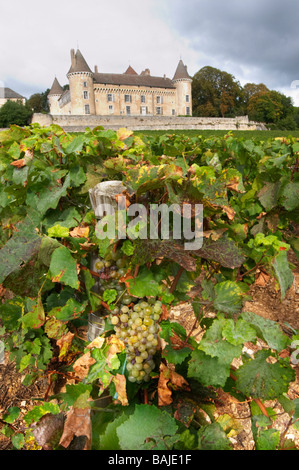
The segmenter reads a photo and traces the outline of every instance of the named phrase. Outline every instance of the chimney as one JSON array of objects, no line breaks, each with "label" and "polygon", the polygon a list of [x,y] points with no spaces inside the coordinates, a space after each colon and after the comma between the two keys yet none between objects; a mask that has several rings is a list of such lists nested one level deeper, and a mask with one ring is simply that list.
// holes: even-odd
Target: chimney
[{"label": "chimney", "polygon": [[95,65],[94,70],[95,73],[98,73],[98,67],[99,66]]},{"label": "chimney", "polygon": [[142,71],[140,75],[145,76],[145,75],[148,76],[150,75],[150,71],[148,68],[146,69],[143,71]]},{"label": "chimney", "polygon": [[75,54],[75,50],[73,49],[71,49],[71,64],[73,68],[75,65],[76,59]]}]

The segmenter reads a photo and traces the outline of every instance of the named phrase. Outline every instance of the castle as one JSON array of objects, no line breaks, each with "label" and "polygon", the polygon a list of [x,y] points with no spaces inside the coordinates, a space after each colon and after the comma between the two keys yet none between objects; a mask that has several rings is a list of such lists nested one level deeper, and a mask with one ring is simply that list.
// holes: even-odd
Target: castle
[{"label": "castle", "polygon": [[71,115],[80,116],[85,115],[106,116],[110,115],[119,116],[192,116],[192,104],[191,85],[192,81],[182,60],[178,64],[173,78],[151,76],[150,70],[146,69],[138,75],[130,65],[123,74],[105,73],[99,73],[97,66],[91,70],[79,49],[76,51],[71,49],[71,66],[67,74],[70,89],[64,90],[55,76],[48,98],[51,115]]}]

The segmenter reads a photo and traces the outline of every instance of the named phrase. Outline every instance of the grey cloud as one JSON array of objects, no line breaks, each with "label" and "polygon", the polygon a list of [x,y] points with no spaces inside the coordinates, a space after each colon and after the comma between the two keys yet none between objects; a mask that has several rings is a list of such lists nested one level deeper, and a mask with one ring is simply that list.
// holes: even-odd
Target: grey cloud
[{"label": "grey cloud", "polygon": [[189,40],[191,46],[205,59],[209,59],[214,65],[229,64],[232,70],[253,69],[252,75],[270,87],[287,87],[294,80],[299,78],[299,50],[298,46],[299,38],[298,20],[299,16],[299,4],[297,0],[187,0],[183,2],[179,0],[172,0],[167,11],[168,20],[181,36]]}]

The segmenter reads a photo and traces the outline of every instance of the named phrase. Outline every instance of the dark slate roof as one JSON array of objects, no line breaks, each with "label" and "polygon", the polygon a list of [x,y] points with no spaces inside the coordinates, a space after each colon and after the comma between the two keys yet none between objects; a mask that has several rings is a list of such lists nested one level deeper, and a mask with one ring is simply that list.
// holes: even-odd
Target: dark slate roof
[{"label": "dark slate roof", "polygon": [[0,97],[6,98],[9,99],[24,99],[24,97],[11,89],[6,87],[0,87]]},{"label": "dark slate roof", "polygon": [[184,79],[191,79],[187,71],[187,67],[184,64],[182,60],[180,60],[177,67],[176,71],[174,75],[173,80]]},{"label": "dark slate roof", "polygon": [[92,73],[92,72],[88,65],[79,49],[78,49],[76,53],[75,54],[75,63],[71,65],[71,66],[68,73],[79,72],[87,72]]},{"label": "dark slate roof", "polygon": [[56,77],[55,78],[52,85],[51,89],[48,95],[63,95],[61,94],[65,91],[64,90],[62,87],[59,83]]},{"label": "dark slate roof", "polygon": [[106,73],[94,73],[94,80],[95,84],[123,85],[126,86],[139,86],[150,87],[165,88],[169,88],[173,89],[175,87],[171,79],[167,78],[151,76],[152,75],[141,75],[129,73],[122,74]]}]

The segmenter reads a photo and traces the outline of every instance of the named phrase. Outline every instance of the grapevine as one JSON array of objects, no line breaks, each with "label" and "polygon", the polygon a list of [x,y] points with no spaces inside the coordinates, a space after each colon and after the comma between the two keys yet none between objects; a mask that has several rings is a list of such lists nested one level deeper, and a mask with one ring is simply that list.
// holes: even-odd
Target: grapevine
[{"label": "grapevine", "polygon": [[[100,127],[73,136],[57,126],[43,127],[35,124],[23,128],[16,126],[0,133],[0,278],[1,292],[10,293],[0,304],[0,338],[5,344],[6,354],[15,364],[27,387],[45,378],[50,383],[43,401],[23,416],[22,432],[16,432],[14,424],[21,412],[14,406],[1,414],[2,432],[10,436],[13,448],[64,450],[76,445],[88,450],[211,450],[233,449],[232,438],[242,431],[232,415],[217,415],[218,390],[248,405],[255,450],[296,448],[296,443],[286,437],[289,429],[298,430],[299,401],[288,393],[296,381],[295,345],[299,337],[295,329],[243,309],[252,285],[262,279],[274,279],[281,299],[285,299],[294,282],[290,253],[298,257],[297,239],[299,188],[298,164],[299,144],[293,137],[260,141],[235,137],[231,132],[221,138],[167,134],[153,137],[139,136],[126,129],[106,130]],[[187,237],[174,238],[175,217],[169,219],[169,237],[163,239],[161,218],[157,218],[156,237],[141,237],[141,231],[149,236],[149,225],[132,225],[133,215],[125,214],[126,230],[124,236],[99,237],[97,219],[90,202],[89,190],[102,181],[123,182],[126,209],[139,204],[149,213],[150,207],[162,204],[182,212],[185,205],[193,207],[188,220],[195,226],[194,208],[197,203],[203,207],[203,238],[201,247],[186,249]],[[288,429],[278,430],[268,400],[276,400],[288,417]],[[104,324],[101,334],[91,339],[86,336],[90,313],[98,315]],[[174,319],[170,312],[185,305],[191,308],[192,316],[189,332],[180,321],[180,314]],[[63,389],[54,393],[52,385],[58,377],[65,382]],[[44,429],[47,424],[56,431],[46,439]],[[261,345],[252,355],[248,353],[248,344]],[[111,216],[105,215],[101,221],[109,224]]]}]

